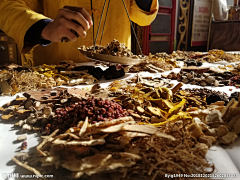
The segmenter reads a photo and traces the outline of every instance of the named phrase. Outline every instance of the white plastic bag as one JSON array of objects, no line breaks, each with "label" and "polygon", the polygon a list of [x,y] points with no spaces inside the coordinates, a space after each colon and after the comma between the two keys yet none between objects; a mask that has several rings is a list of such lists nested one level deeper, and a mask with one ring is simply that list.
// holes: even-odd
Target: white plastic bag
[{"label": "white plastic bag", "polygon": [[224,21],[228,19],[228,14],[227,1],[225,0],[213,0],[213,11],[214,19],[217,21]]}]

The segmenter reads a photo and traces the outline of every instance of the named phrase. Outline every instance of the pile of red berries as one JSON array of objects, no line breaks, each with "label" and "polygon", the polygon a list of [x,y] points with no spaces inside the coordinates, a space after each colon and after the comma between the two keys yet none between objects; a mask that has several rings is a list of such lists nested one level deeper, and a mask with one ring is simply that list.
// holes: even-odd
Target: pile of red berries
[{"label": "pile of red berries", "polygon": [[231,86],[235,86],[236,84],[240,85],[240,76],[235,76],[230,79],[230,84],[229,85]]},{"label": "pile of red berries", "polygon": [[98,99],[93,97],[91,98],[86,99],[88,100],[83,100],[70,105],[68,107],[56,109],[55,114],[55,118],[50,122],[49,122],[45,128],[48,134],[52,132],[57,129],[60,129],[59,133],[63,133],[68,129],[71,127],[76,127],[76,126],[80,120],[84,121],[87,116],[88,116],[90,122],[92,123],[96,123],[100,121],[107,121],[118,118],[123,117],[128,115],[128,113],[126,109],[122,109],[122,106],[117,103],[113,100],[109,100]]}]

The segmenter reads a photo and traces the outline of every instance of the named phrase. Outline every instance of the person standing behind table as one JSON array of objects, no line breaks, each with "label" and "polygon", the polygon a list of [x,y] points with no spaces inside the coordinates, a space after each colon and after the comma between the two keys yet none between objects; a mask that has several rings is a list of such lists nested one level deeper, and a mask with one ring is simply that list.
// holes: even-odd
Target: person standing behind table
[{"label": "person standing behind table", "polygon": [[[55,64],[62,60],[72,60],[76,62],[82,62],[87,61],[87,58],[83,57],[76,47],[81,47],[82,45],[89,46],[93,45],[93,39],[95,39],[104,3],[104,0],[0,0],[0,27],[5,33],[16,41],[18,48],[22,54],[28,53],[34,48],[33,53],[34,65],[37,65],[45,63],[50,64]],[[114,39],[118,39],[121,43],[125,43],[127,47],[131,48],[131,29],[128,17],[125,10],[122,0],[111,0],[109,7],[108,14],[103,34],[103,37],[101,45],[106,45]],[[142,26],[149,25],[156,17],[158,10],[158,0],[125,0],[126,5],[132,21]],[[105,12],[102,21],[100,31],[97,41],[99,45],[105,17]],[[67,43],[60,42],[63,37],[67,37],[72,41]],[[77,39],[70,29],[74,30],[82,37]],[[71,21],[71,19],[77,20],[82,26],[79,25]],[[108,0],[104,11],[106,12]],[[90,14],[93,12],[92,19]],[[35,46],[40,44],[40,46],[35,47]],[[91,26],[95,24],[94,28]]]}]

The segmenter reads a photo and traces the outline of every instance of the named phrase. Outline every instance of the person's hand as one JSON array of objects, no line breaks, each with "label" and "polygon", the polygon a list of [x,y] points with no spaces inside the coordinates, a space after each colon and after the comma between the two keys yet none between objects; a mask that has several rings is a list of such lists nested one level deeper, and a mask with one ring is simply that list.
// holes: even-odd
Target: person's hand
[{"label": "person's hand", "polygon": [[[87,35],[87,31],[93,24],[92,19],[89,13],[83,8],[79,7],[65,6],[64,8],[60,9],[57,16],[55,20],[46,25],[41,34],[42,38],[53,42],[61,42],[62,38],[67,38],[71,41],[75,41],[77,40],[77,36],[76,33],[83,38]],[[74,31],[77,32],[74,34]]]}]

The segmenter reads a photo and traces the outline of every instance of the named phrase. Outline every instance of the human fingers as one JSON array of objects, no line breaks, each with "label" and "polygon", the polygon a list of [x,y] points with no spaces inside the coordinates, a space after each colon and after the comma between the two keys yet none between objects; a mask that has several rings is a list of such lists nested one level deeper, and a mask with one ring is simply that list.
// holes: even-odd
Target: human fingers
[{"label": "human fingers", "polygon": [[[88,34],[86,32],[81,25],[77,25],[79,24],[73,22],[73,21],[63,18],[61,18],[60,22],[62,25],[63,28],[64,26],[69,30],[74,30],[77,34],[83,38]],[[76,38],[78,36],[73,32],[71,33],[75,34]]]},{"label": "human fingers", "polygon": [[86,9],[82,8],[80,10],[81,13],[89,23],[90,26],[94,25],[93,24],[92,18],[90,14],[88,13]]},{"label": "human fingers", "polygon": [[92,18],[90,14],[92,12],[90,10],[90,13],[84,8],[80,7],[70,6],[64,6],[64,8],[69,9],[73,11],[77,11],[83,14],[83,15],[88,22],[89,22],[90,26],[94,25],[93,24]]},{"label": "human fingers", "polygon": [[66,42],[70,40],[71,41],[76,41],[77,39],[76,35],[75,35],[68,29],[64,29],[66,30],[61,31],[61,36],[58,37],[61,37],[58,42],[61,42],[59,41],[63,42],[64,38]]},{"label": "human fingers", "polygon": [[86,30],[87,30],[91,27],[90,26],[88,22],[83,16],[82,14],[76,11],[73,11],[68,9],[62,8],[64,9],[60,9],[58,14],[59,18],[59,19],[64,18],[70,20],[72,20],[76,22],[76,24],[80,25]]},{"label": "human fingers", "polygon": [[[91,25],[92,27],[93,23],[92,18],[90,14],[89,14],[85,8],[80,7],[68,6],[64,6],[63,10],[64,8],[65,10],[67,9],[71,11],[76,12],[76,18],[77,18],[78,15],[81,14],[81,19],[78,20],[81,21],[83,20],[83,19],[87,21],[90,27]],[[85,22],[81,22],[83,23],[85,23]],[[90,28],[89,26],[88,30]],[[85,28],[84,25],[83,27]],[[74,19],[76,20],[78,19]],[[82,23],[80,22],[78,22],[80,23]]]}]

